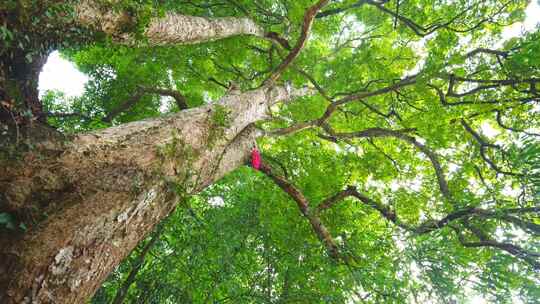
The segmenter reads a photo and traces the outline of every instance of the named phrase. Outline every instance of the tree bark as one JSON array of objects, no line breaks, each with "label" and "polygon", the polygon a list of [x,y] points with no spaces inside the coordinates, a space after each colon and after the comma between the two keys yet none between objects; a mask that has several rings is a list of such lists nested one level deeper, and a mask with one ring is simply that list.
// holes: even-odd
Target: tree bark
[{"label": "tree bark", "polygon": [[228,95],[216,103],[158,118],[129,123],[76,136],[64,143],[44,143],[24,155],[21,162],[0,167],[0,209],[17,214],[31,213],[36,222],[22,235],[0,235],[0,303],[82,303],[91,297],[109,273],[152,229],[156,224],[170,213],[182,198],[200,191],[224,175],[245,163],[255,139],[260,134],[252,124],[257,121],[268,118],[268,107],[279,101],[287,101],[308,92],[276,86],[266,86],[238,95]]},{"label": "tree bark", "polygon": [[[264,31],[254,22],[248,18],[227,17],[211,18],[184,15],[171,13],[167,13],[162,17],[157,17],[151,18],[143,34],[150,45],[192,44],[216,40],[238,35],[247,35],[264,36]],[[131,35],[124,29],[136,26],[137,21],[126,12],[116,12],[111,10],[108,6],[106,7],[93,0],[83,0],[76,7],[77,22],[87,27],[93,28],[111,35],[117,42],[131,44],[135,42],[133,35]]]}]

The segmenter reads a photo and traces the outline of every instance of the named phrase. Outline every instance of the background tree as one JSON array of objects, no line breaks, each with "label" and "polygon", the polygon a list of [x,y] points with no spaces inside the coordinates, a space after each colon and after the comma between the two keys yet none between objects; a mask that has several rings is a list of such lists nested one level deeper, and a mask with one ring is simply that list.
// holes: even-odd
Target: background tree
[{"label": "background tree", "polygon": [[[501,43],[502,27],[522,19],[527,1],[275,1],[7,1],[0,4],[0,93],[1,111],[0,222],[3,226],[0,241],[0,301],[8,303],[80,303],[92,296],[110,272],[114,271],[92,301],[148,303],[179,302],[391,302],[460,302],[474,291],[496,302],[536,302],[540,297],[538,286],[539,255],[538,74],[540,70],[538,30]],[[49,53],[58,48],[91,78],[82,97],[68,99],[53,91],[38,98],[37,76]],[[264,155],[260,172],[243,166],[256,143]],[[115,268],[144,237],[148,236],[119,267]],[[153,228],[172,212],[172,216],[152,233]]]}]

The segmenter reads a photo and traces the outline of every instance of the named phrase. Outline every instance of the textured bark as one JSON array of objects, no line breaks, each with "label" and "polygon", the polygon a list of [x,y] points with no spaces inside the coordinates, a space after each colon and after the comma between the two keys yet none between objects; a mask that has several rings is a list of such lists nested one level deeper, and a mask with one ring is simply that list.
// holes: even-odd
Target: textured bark
[{"label": "textured bark", "polygon": [[[217,18],[209,18],[183,15],[171,13],[167,13],[164,17],[157,17],[150,20],[143,34],[150,45],[191,44],[215,40],[243,34],[248,35],[264,36],[264,32],[258,25],[248,18],[225,17]],[[125,12],[114,12],[108,7],[101,6],[95,1],[88,0],[86,1],[81,1],[76,8],[77,19],[82,25],[102,31],[112,36],[118,42],[130,44],[134,42],[134,37],[125,30],[136,26],[137,20]]]},{"label": "textured bark", "polygon": [[92,295],[109,273],[157,223],[171,212],[182,197],[199,192],[210,184],[246,162],[258,132],[251,123],[268,117],[268,107],[278,101],[286,101],[307,92],[279,87],[263,87],[243,94],[226,96],[217,103],[163,117],[135,122],[80,135],[61,145],[43,145],[43,150],[28,153],[20,164],[7,167],[0,166],[0,188],[2,209],[21,214],[26,210],[39,210],[39,214],[48,214],[22,235],[0,236],[0,303],[82,303]]}]

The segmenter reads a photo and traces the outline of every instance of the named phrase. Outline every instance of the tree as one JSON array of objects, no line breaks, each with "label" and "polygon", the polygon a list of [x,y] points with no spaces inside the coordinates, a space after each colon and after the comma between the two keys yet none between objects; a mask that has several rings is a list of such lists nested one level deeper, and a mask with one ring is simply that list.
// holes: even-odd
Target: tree
[{"label": "tree", "polygon": [[[538,300],[538,234],[540,230],[538,196],[538,87],[540,67],[538,30],[500,44],[502,27],[522,19],[526,1],[318,1],[99,1],[9,0],[0,5],[0,93],[1,111],[0,221],[3,225],[0,241],[0,301],[7,303],[78,303],[86,301],[129,253],[178,206],[166,225],[140,245],[93,300],[176,302],[345,302],[349,300],[372,302],[424,301],[429,297],[444,303],[465,298],[464,285],[500,302]],[[38,98],[37,77],[49,53],[58,48],[92,78],[83,97],[68,100],[53,92]],[[260,171],[243,168],[256,144],[263,153]],[[219,197],[224,201],[224,208],[208,206]],[[106,286],[118,286],[116,278],[124,282],[115,293]],[[146,274],[134,287],[139,271]]]}]

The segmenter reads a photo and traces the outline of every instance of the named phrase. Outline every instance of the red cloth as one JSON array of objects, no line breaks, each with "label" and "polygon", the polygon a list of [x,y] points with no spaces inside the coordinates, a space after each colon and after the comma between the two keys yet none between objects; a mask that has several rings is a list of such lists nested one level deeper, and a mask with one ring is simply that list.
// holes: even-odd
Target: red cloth
[{"label": "red cloth", "polygon": [[260,152],[256,149],[258,148],[253,148],[251,152],[251,162],[252,166],[255,170],[259,170],[260,169],[261,161],[261,157]]}]

